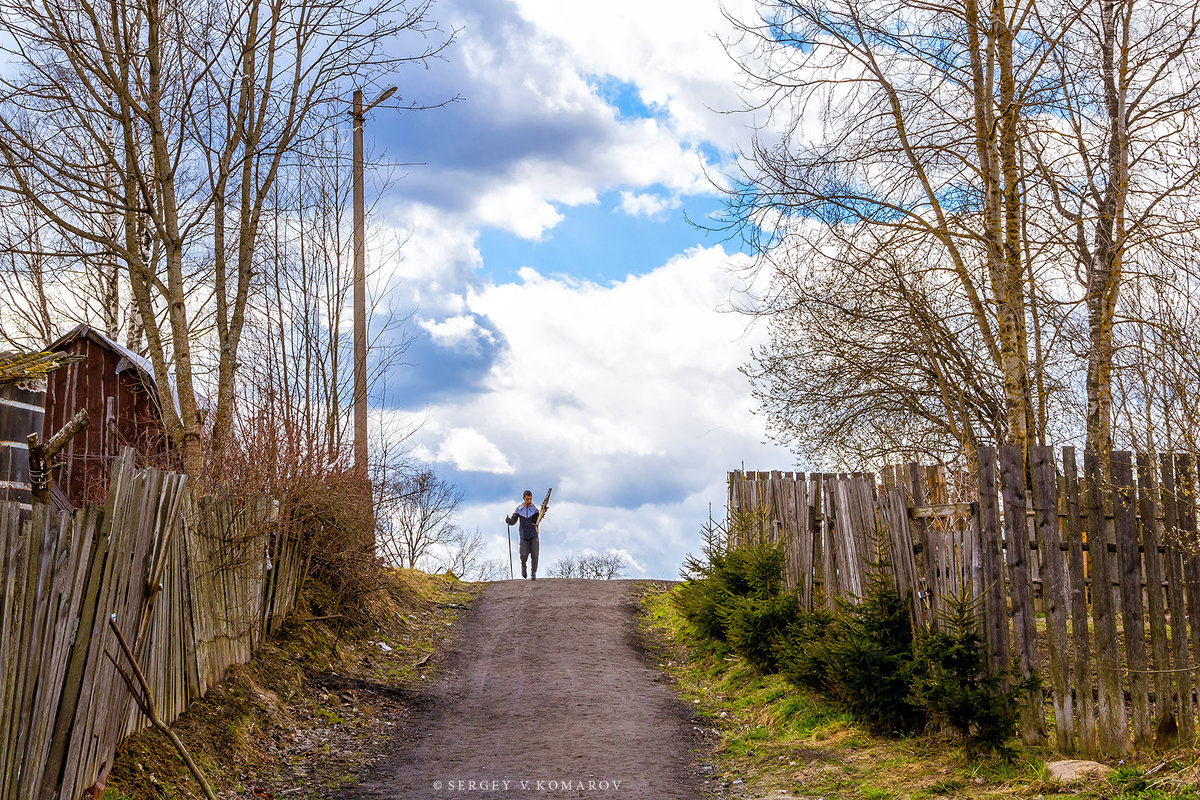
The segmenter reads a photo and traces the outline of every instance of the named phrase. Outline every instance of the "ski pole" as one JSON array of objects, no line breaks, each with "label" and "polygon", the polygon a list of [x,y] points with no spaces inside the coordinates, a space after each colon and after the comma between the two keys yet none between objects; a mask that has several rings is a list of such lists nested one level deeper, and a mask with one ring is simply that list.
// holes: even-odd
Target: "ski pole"
[{"label": "ski pole", "polygon": [[514,579],[513,562],[512,550],[511,533],[511,525],[507,525],[508,539],[508,543],[510,559],[510,580]]}]

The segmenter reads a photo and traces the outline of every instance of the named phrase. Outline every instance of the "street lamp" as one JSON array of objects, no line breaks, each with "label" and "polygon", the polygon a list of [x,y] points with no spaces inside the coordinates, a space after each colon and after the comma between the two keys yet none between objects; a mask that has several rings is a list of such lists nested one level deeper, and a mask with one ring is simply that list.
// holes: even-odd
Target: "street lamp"
[{"label": "street lamp", "polygon": [[365,113],[393,95],[399,87],[393,86],[384,91],[369,105],[363,108],[363,91],[357,88],[353,94],[353,236],[354,258],[353,310],[354,382],[353,395],[354,411],[354,470],[362,478],[367,480],[367,395],[365,283],[365,223],[363,129]]}]

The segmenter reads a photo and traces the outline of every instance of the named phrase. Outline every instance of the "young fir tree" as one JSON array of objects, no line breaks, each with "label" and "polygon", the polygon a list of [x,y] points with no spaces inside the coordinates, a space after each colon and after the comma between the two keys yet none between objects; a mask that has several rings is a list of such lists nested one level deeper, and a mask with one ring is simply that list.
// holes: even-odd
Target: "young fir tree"
[{"label": "young fir tree", "polygon": [[924,726],[925,718],[924,710],[912,692],[915,670],[912,622],[907,598],[901,595],[892,582],[884,532],[877,530],[873,532],[875,559],[869,564],[867,585],[863,596],[856,602],[839,598],[836,620],[827,639],[830,684],[836,699],[874,732],[886,734],[916,732]]},{"label": "young fir tree", "polygon": [[978,618],[979,601],[963,590],[956,594],[942,597],[938,626],[922,631],[918,637],[916,649],[919,669],[914,682],[914,692],[927,711],[931,722],[946,725],[962,737],[967,756],[972,759],[987,754],[1012,755],[1010,743],[1015,738],[1019,712],[1019,698],[1037,685],[1037,678],[1021,679],[1018,670],[1011,668],[998,675],[990,674],[987,662],[987,653]]}]

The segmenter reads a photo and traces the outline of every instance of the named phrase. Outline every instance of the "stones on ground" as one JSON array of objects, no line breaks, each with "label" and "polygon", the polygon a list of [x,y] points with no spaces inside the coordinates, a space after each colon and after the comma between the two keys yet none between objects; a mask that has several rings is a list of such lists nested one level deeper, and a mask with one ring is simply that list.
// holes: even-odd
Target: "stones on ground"
[{"label": "stones on ground", "polygon": [[1114,772],[1112,768],[1098,762],[1083,760],[1063,760],[1045,764],[1048,780],[1053,782],[1064,783],[1086,782],[1103,780]]}]

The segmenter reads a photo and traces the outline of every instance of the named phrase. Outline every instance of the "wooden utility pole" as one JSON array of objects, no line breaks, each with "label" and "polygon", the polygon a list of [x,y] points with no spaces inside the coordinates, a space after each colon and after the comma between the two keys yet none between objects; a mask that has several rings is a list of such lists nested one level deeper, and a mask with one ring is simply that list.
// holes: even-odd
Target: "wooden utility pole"
[{"label": "wooden utility pole", "polygon": [[367,478],[367,366],[365,274],[365,223],[363,127],[366,112],[391,96],[398,88],[393,86],[386,90],[368,106],[363,108],[363,91],[357,88],[353,94],[353,238],[354,256],[353,311],[354,381],[353,392],[354,418],[354,468],[361,478]]}]

